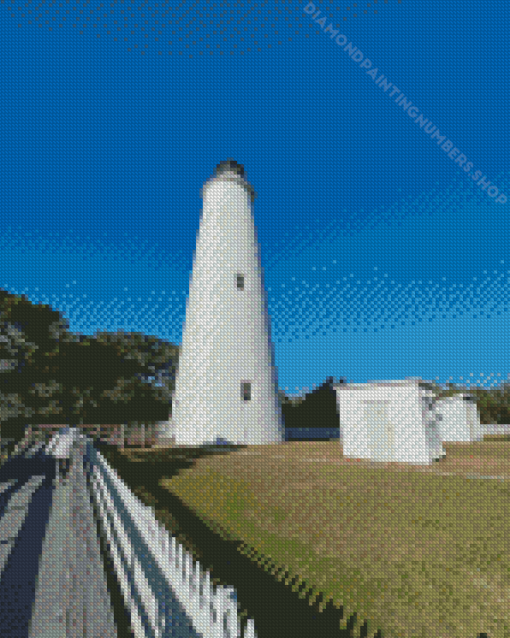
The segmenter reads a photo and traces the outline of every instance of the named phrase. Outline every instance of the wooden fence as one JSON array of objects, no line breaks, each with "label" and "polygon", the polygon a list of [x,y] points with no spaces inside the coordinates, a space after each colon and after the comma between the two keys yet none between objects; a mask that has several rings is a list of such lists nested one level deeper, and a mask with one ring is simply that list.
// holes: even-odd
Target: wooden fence
[{"label": "wooden fence", "polygon": [[[152,447],[155,442],[155,434],[156,424],[152,423],[134,423],[130,424],[73,424],[77,427],[85,434],[94,440],[102,440],[114,445],[122,447],[127,446]],[[30,440],[37,440],[48,441],[55,433],[68,424],[37,424],[39,425],[28,426],[25,435],[25,439]]]}]

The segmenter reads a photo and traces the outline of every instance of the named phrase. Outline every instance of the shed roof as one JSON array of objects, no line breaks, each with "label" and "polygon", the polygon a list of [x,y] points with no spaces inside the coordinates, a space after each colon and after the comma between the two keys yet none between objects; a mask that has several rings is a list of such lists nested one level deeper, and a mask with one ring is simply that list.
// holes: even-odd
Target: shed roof
[{"label": "shed roof", "polygon": [[367,389],[375,387],[399,387],[403,386],[408,387],[416,386],[430,391],[431,382],[425,381],[417,377],[410,377],[402,380],[391,380],[369,381],[366,383],[342,384],[332,384],[332,387],[336,389],[339,388],[343,390],[354,389]]}]

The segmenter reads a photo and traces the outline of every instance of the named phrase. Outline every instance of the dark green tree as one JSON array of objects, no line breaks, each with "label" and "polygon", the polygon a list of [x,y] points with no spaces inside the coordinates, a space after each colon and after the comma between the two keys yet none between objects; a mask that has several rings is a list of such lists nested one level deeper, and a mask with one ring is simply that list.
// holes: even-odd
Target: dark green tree
[{"label": "dark green tree", "polygon": [[61,342],[54,351],[46,354],[45,365],[39,370],[56,388],[52,395],[57,408],[54,414],[59,415],[69,424],[100,423],[100,402],[107,391],[113,389],[120,379],[129,379],[137,373],[143,372],[143,366],[134,358],[126,358],[120,355],[117,348],[111,344],[99,342],[93,338],[82,338],[78,341]]},{"label": "dark green tree", "polygon": [[33,304],[27,299],[0,290],[0,420],[2,436],[19,440],[23,436],[26,424],[55,423],[120,423],[134,420],[147,421],[168,419],[179,348],[173,344],[137,333],[98,333],[97,338],[73,334],[59,312],[48,307]]},{"label": "dark green tree", "polygon": [[176,345],[153,336],[148,336],[141,333],[120,331],[113,333],[97,332],[94,337],[100,342],[115,344],[120,354],[128,359],[135,358],[143,367],[144,371],[135,375],[144,382],[163,389],[168,401],[170,401],[175,388],[175,379],[180,348]]},{"label": "dark green tree", "polygon": [[54,349],[60,335],[67,334],[66,324],[59,312],[52,310],[48,305],[35,305],[23,295],[19,297],[0,289],[0,424],[2,438],[14,438],[17,442],[23,437],[26,425],[34,422],[39,411],[47,407],[49,400],[44,391],[40,394],[37,390],[38,384],[42,381],[37,370],[37,361],[47,353]]},{"label": "dark green tree", "polygon": [[[336,392],[333,386],[334,381],[333,377],[328,377],[323,384],[303,396],[301,401],[297,402],[289,401],[282,405],[282,411],[286,428],[339,428],[339,416],[336,397]],[[341,378],[339,383],[345,383],[345,379]]]}]

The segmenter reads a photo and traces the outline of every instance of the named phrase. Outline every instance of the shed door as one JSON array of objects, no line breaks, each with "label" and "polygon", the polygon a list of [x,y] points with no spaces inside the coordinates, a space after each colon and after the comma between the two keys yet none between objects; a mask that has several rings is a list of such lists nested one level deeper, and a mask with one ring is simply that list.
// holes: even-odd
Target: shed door
[{"label": "shed door", "polygon": [[387,403],[384,401],[366,401],[364,408],[365,423],[367,424],[368,442],[369,448],[371,452],[371,458],[376,461],[392,461],[394,457],[394,436],[393,427],[387,413]]}]

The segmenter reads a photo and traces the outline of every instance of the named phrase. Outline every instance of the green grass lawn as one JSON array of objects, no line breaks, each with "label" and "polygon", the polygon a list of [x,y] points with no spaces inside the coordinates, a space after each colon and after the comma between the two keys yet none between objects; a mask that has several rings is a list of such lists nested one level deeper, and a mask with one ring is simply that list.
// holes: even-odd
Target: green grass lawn
[{"label": "green grass lawn", "polygon": [[[488,436],[484,441],[467,445],[446,443],[447,459],[429,472],[410,468],[374,466],[361,462],[345,462],[339,441],[291,443],[231,449],[227,453],[199,456],[174,473],[171,460],[188,453],[180,448],[153,450],[125,450],[123,454],[140,476],[155,460],[168,462],[168,476],[160,475],[159,485],[178,497],[203,520],[228,532],[230,537],[244,541],[247,548],[265,556],[344,607],[346,618],[355,611],[360,619],[368,621],[369,635],[380,629],[384,638],[475,638],[482,632],[493,638],[510,638],[510,441]],[[465,478],[466,473],[502,475],[506,471],[509,481]],[[136,492],[149,505],[152,498]]]}]

